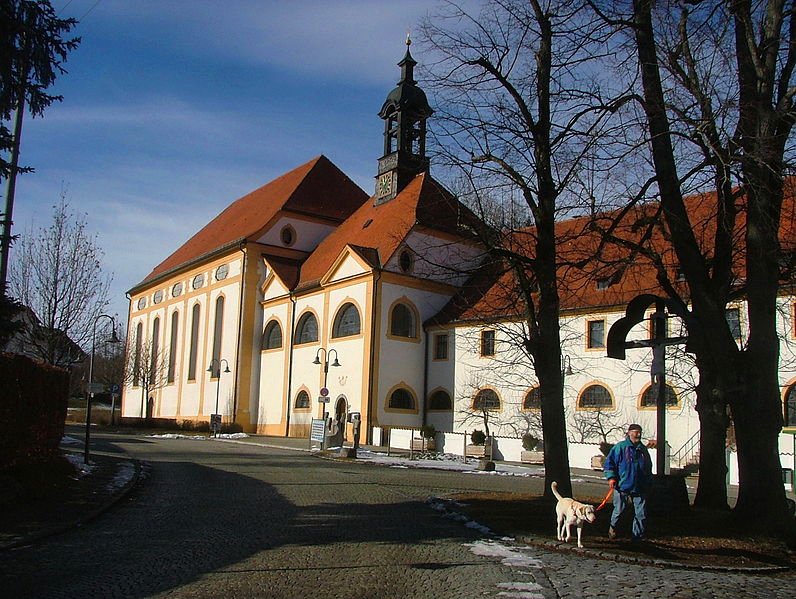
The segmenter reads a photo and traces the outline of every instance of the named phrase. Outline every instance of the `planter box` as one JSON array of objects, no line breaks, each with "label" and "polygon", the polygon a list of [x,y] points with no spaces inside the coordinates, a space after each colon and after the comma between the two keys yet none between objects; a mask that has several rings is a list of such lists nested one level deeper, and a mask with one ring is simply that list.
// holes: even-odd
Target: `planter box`
[{"label": "planter box", "polygon": [[413,438],[412,441],[412,452],[418,452],[429,451],[431,452],[436,451],[436,446],[435,439]]},{"label": "planter box", "polygon": [[596,455],[591,458],[591,468],[594,470],[603,470],[604,463],[606,458],[604,455]]},{"label": "planter box", "polygon": [[523,450],[521,453],[521,462],[531,464],[544,464],[544,453],[541,451],[532,450],[534,451]]},{"label": "planter box", "polygon": [[475,445],[467,444],[465,455],[468,457],[473,457],[482,458],[486,456],[486,445]]}]

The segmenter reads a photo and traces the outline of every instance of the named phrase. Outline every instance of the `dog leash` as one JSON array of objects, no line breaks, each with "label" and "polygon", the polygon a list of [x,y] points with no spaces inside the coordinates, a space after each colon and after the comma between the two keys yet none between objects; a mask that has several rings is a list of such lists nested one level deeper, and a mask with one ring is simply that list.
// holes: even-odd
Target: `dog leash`
[{"label": "dog leash", "polygon": [[612,496],[614,489],[615,488],[611,487],[600,505],[597,507],[595,511],[599,511],[600,510],[605,506]]}]

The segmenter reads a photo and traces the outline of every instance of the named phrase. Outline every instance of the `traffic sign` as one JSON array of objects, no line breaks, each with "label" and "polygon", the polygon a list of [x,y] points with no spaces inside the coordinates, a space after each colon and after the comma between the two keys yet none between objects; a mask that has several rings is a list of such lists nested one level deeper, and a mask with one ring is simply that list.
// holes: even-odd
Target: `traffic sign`
[{"label": "traffic sign", "polygon": [[318,402],[321,403],[325,403],[323,404],[329,403],[330,400],[329,397],[319,396],[318,398]]},{"label": "traffic sign", "polygon": [[320,394],[321,396],[326,397],[329,395],[329,391],[328,388],[324,387],[322,389],[321,387]]}]

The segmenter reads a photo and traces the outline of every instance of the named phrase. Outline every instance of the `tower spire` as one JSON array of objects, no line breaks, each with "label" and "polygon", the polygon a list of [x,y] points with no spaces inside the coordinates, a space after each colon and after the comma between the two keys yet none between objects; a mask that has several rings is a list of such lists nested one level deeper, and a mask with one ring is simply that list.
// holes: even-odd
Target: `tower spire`
[{"label": "tower spire", "polygon": [[425,154],[426,120],[433,112],[429,105],[425,94],[414,78],[414,68],[417,63],[410,54],[411,37],[407,32],[406,45],[406,53],[398,65],[401,69],[401,78],[396,87],[388,95],[379,113],[385,123],[384,136],[384,153],[379,162],[376,189],[376,203],[382,203],[396,196],[408,182],[418,174],[428,170],[429,162]]}]

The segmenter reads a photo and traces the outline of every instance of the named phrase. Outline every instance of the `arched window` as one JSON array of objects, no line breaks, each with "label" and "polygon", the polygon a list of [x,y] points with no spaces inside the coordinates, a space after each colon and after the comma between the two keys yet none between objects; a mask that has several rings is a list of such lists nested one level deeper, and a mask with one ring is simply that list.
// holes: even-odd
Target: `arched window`
[{"label": "arched window", "polygon": [[488,389],[481,389],[476,395],[473,401],[473,409],[476,410],[486,411],[499,410],[501,406],[500,398],[494,390],[486,388]]},{"label": "arched window", "polygon": [[360,333],[361,327],[359,311],[355,305],[349,302],[343,305],[336,315],[333,327],[332,337],[335,338],[352,336]]},{"label": "arched window", "polygon": [[399,388],[394,390],[390,396],[389,403],[389,407],[394,409],[413,410],[415,407],[414,397],[407,389]]},{"label": "arched window", "polygon": [[306,409],[310,408],[310,399],[309,395],[306,390],[302,390],[296,395],[295,406],[296,409]]},{"label": "arched window", "polygon": [[221,349],[223,325],[224,305],[224,296],[218,296],[215,305],[214,335],[213,342],[211,362],[214,366],[211,376],[215,378],[220,377],[221,359]]},{"label": "arched window", "polygon": [[140,382],[140,364],[142,345],[143,324],[139,322],[136,327],[135,349],[133,365],[133,386],[139,386]]},{"label": "arched window", "polygon": [[196,380],[196,369],[198,353],[198,346],[201,310],[200,304],[193,305],[189,351],[188,380]]},{"label": "arched window", "polygon": [[429,397],[429,410],[452,410],[452,400],[450,395],[445,390],[437,390]]},{"label": "arched window", "polygon": [[176,360],[178,337],[179,313],[176,311],[172,313],[171,322],[170,340],[168,361],[167,382],[172,383],[175,381]]},{"label": "arched window", "polygon": [[149,366],[149,374],[150,372],[149,380],[154,382],[158,377],[158,368],[160,365],[160,357],[159,355],[160,351],[159,340],[160,318],[156,317],[153,322],[150,363]]},{"label": "arched window", "polygon": [[523,410],[541,410],[541,390],[538,386],[531,389],[525,396],[523,403]]},{"label": "arched window", "polygon": [[[657,405],[657,385],[650,385],[643,392],[640,399],[640,408],[655,408]],[[668,407],[677,406],[679,402],[676,392],[670,385],[666,384],[665,387],[665,405]]]},{"label": "arched window", "polygon": [[263,334],[261,348],[264,350],[280,348],[282,347],[282,330],[279,322],[275,320],[271,320],[267,325]]},{"label": "arched window", "polygon": [[299,319],[294,340],[296,344],[300,344],[314,342],[318,342],[318,330],[317,319],[311,312],[307,312]]},{"label": "arched window", "polygon": [[413,310],[403,303],[398,303],[393,307],[390,320],[390,331],[393,336],[409,338],[416,338],[416,325]]},{"label": "arched window", "polygon": [[598,384],[593,384],[583,390],[578,400],[578,408],[613,408],[613,401],[611,393],[605,386]]},{"label": "arched window", "polygon": [[796,426],[796,384],[791,384],[785,394],[784,402],[785,410],[785,425],[789,427]]}]

